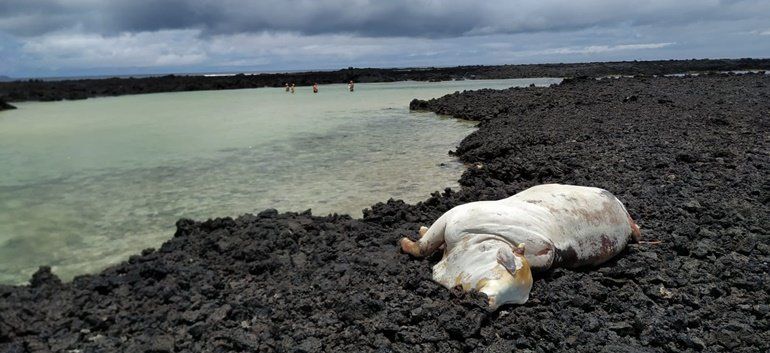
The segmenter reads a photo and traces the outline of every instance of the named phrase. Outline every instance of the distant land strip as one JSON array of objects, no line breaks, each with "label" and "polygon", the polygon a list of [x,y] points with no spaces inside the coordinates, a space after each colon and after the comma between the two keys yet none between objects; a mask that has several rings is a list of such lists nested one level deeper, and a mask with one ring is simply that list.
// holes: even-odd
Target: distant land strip
[{"label": "distant land strip", "polygon": [[10,102],[71,100],[95,97],[150,93],[271,87],[280,87],[287,83],[293,83],[299,86],[318,84],[344,83],[352,80],[359,83],[406,81],[441,81],[467,79],[501,79],[543,77],[598,77],[612,75],[660,75],[681,73],[744,70],[770,70],[770,59],[707,59],[640,61],[512,65],[414,68],[350,68],[333,71],[315,71],[292,73],[240,74],[228,76],[176,75],[136,78],[110,78],[46,81],[34,79],[0,82],[0,101]]}]

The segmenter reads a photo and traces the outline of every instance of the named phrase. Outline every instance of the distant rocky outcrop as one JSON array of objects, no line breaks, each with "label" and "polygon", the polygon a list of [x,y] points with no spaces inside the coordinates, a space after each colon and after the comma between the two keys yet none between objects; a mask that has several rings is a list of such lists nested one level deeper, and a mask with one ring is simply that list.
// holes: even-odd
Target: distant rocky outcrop
[{"label": "distant rocky outcrop", "polygon": [[410,103],[409,105],[409,109],[411,110],[422,111],[426,111],[430,109],[428,102],[424,100],[417,99],[413,99]]},{"label": "distant rocky outcrop", "polygon": [[5,102],[4,100],[0,99],[0,111],[5,110],[16,109],[16,107]]},{"label": "distant rocky outcrop", "polygon": [[502,79],[536,77],[600,77],[610,75],[643,75],[647,76],[693,72],[705,72],[739,70],[770,70],[770,59],[748,59],[713,59],[691,60],[607,62],[585,63],[443,67],[391,69],[375,68],[350,68],[334,71],[322,71],[289,73],[239,74],[231,76],[172,75],[153,77],[133,78],[75,79],[51,81],[33,79],[4,82],[0,78],[0,96],[15,102],[30,101],[47,101],[83,99],[91,97],[167,92],[234,89],[268,87],[282,87],[287,83],[294,83],[298,86],[309,86],[314,84],[346,83],[351,80],[357,83],[388,82],[411,80],[429,82],[470,79]]}]

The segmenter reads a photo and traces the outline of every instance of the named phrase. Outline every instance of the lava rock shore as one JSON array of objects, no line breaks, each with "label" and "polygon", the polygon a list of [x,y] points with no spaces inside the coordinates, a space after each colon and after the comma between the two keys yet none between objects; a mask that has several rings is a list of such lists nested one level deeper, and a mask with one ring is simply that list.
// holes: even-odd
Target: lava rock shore
[{"label": "lava rock shore", "polygon": [[[179,220],[174,237],[156,250],[148,250],[98,274],[78,277],[64,284],[45,267],[40,269],[26,286],[0,286],[0,351],[17,352],[47,351],[206,352],[252,351],[265,352],[764,352],[770,350],[770,242],[768,224],[770,149],[770,75],[708,75],[680,78],[652,77],[568,80],[552,87],[462,92],[417,104],[424,109],[481,121],[478,130],[465,138],[454,153],[469,166],[461,178],[461,191],[446,190],[415,206],[392,200],[371,206],[360,220],[338,215],[324,217],[267,210],[258,214],[204,221]],[[452,206],[471,201],[506,197],[535,184],[556,182],[607,188],[622,200],[641,227],[646,243],[630,245],[626,251],[601,267],[578,270],[555,269],[537,276],[528,304],[488,312],[483,294],[446,289],[431,281],[431,267],[440,256],[417,260],[399,252],[395,243],[404,235],[415,237],[419,226],[428,225]]]},{"label": "lava rock shore", "polygon": [[16,107],[2,100],[0,100],[0,111],[5,110],[17,109],[16,108]]},{"label": "lava rock shore", "polygon": [[361,83],[376,82],[389,82],[409,80],[424,81],[439,81],[469,79],[494,79],[540,77],[563,77],[619,75],[662,75],[695,71],[700,72],[738,70],[770,70],[770,59],[745,59],[717,59],[609,62],[485,66],[465,66],[438,68],[403,68],[389,69],[367,68],[351,68],[333,71],[290,73],[271,73],[252,75],[239,74],[232,76],[170,75],[158,77],[86,79],[46,81],[42,80],[20,80],[9,82],[0,82],[0,98],[10,102],[29,101],[46,101],[84,99],[91,97],[166,92],[235,89],[269,87],[281,87],[288,82],[302,87],[314,84],[346,83],[350,80]]}]

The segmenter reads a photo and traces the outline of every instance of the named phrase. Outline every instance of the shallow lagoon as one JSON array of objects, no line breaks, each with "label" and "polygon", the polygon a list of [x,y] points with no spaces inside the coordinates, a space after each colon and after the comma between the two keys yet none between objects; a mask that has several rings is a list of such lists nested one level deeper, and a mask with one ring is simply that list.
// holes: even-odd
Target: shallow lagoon
[{"label": "shallow lagoon", "polygon": [[49,265],[66,281],[78,274],[94,272],[149,247],[157,247],[173,234],[175,221],[181,217],[203,219],[259,212],[267,207],[289,212],[312,209],[313,214],[346,213],[359,218],[362,208],[392,198],[415,202],[426,199],[432,192],[456,186],[463,167],[446,154],[474,129],[473,123],[407,110],[411,98],[429,99],[459,90],[552,84],[559,79],[519,79],[440,82],[436,83],[414,82],[358,84],[352,94],[344,84],[321,86],[318,94],[311,93],[310,87],[299,87],[294,95],[274,88],[151,94],[49,103],[17,103],[18,110],[0,112],[0,283],[25,283],[39,265]]}]

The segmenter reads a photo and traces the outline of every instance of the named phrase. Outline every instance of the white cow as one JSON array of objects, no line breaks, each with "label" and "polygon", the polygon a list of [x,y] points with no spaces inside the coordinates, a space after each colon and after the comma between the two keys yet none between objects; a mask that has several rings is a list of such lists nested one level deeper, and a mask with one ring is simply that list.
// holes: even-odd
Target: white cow
[{"label": "white cow", "polygon": [[621,252],[630,240],[639,241],[641,237],[639,230],[621,202],[609,192],[599,188],[554,184],[548,184],[532,187],[508,198],[496,201],[478,201],[457,206],[445,213],[429,228],[421,227],[417,243],[405,237],[400,242],[403,251],[418,257],[429,255],[446,243],[443,258],[433,268],[433,279],[448,288],[460,285],[465,291],[473,288],[487,295],[492,310],[506,303],[524,304],[528,299],[532,284],[531,270],[542,271],[556,266],[573,267],[601,264]]}]

